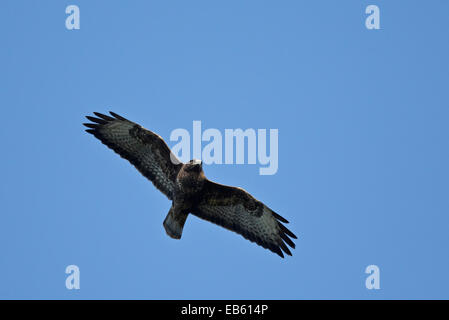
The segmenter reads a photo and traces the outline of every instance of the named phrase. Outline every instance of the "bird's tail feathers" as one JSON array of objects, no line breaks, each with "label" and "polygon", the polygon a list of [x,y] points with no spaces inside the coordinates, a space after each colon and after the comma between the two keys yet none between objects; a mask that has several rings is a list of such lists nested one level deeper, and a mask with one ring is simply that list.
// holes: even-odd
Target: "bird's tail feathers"
[{"label": "bird's tail feathers", "polygon": [[180,239],[182,235],[183,228],[188,215],[188,213],[176,212],[172,206],[166,217],[163,223],[163,225],[168,236],[175,239]]}]

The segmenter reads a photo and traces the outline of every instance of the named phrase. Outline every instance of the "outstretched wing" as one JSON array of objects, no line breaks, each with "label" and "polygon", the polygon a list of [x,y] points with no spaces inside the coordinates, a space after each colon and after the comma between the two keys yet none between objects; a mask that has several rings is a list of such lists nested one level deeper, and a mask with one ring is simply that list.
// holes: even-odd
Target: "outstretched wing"
[{"label": "outstretched wing", "polygon": [[192,213],[201,218],[219,225],[240,234],[245,238],[284,257],[283,252],[289,255],[292,255],[286,243],[292,248],[296,246],[289,237],[296,239],[297,237],[280,222],[287,223],[289,222],[277,214],[261,202],[257,200],[244,190],[240,188],[232,187],[219,184],[206,180],[205,184],[204,193],[201,200]]},{"label": "outstretched wing", "polygon": [[179,170],[182,165],[160,136],[112,112],[110,116],[94,112],[97,117],[86,116],[86,118],[94,123],[84,123],[84,125],[89,128],[85,131],[92,134],[104,144],[126,159],[132,164],[162,192],[171,200],[173,196],[176,176]]}]

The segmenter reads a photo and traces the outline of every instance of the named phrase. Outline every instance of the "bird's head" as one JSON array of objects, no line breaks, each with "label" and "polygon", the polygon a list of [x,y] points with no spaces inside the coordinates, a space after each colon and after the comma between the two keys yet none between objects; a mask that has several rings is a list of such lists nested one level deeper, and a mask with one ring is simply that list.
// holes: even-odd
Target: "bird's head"
[{"label": "bird's head", "polygon": [[198,173],[202,171],[202,162],[201,160],[193,159],[194,160],[190,160],[185,166],[185,170],[188,172],[196,172]]}]

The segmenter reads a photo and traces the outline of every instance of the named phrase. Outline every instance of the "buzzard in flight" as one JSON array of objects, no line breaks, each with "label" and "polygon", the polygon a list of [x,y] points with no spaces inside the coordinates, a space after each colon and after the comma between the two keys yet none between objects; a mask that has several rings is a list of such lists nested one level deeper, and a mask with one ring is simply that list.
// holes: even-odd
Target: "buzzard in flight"
[{"label": "buzzard in flight", "polygon": [[96,117],[86,116],[93,123],[85,123],[88,133],[92,134],[104,144],[126,159],[133,165],[163,193],[172,201],[171,207],[163,223],[166,233],[171,237],[177,239],[181,238],[183,227],[189,213],[240,234],[245,238],[283,257],[284,253],[291,255],[288,245],[294,249],[295,245],[290,238],[296,239],[295,235],[281,223],[289,222],[256,199],[243,189],[219,184],[211,181],[205,177],[200,160],[192,160],[187,163],[181,163],[172,152],[160,136],[112,112],[108,115],[94,112]]}]

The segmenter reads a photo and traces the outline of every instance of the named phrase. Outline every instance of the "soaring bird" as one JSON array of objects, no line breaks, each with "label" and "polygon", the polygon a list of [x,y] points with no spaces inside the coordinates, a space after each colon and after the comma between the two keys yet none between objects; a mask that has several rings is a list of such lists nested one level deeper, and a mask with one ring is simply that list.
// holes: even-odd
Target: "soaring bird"
[{"label": "soaring bird", "polygon": [[186,163],[180,162],[160,136],[125,118],[113,112],[109,115],[93,112],[96,117],[85,116],[92,123],[83,123],[87,128],[86,132],[95,136],[104,144],[129,161],[140,173],[151,181],[172,203],[163,225],[168,236],[175,239],[180,239],[187,216],[191,214],[235,232],[247,239],[277,254],[283,258],[285,254],[292,255],[287,245],[295,249],[295,244],[290,238],[298,238],[281,223],[288,223],[288,221],[276,213],[263,203],[241,188],[223,185],[208,180],[204,173],[201,160],[191,160]]}]

